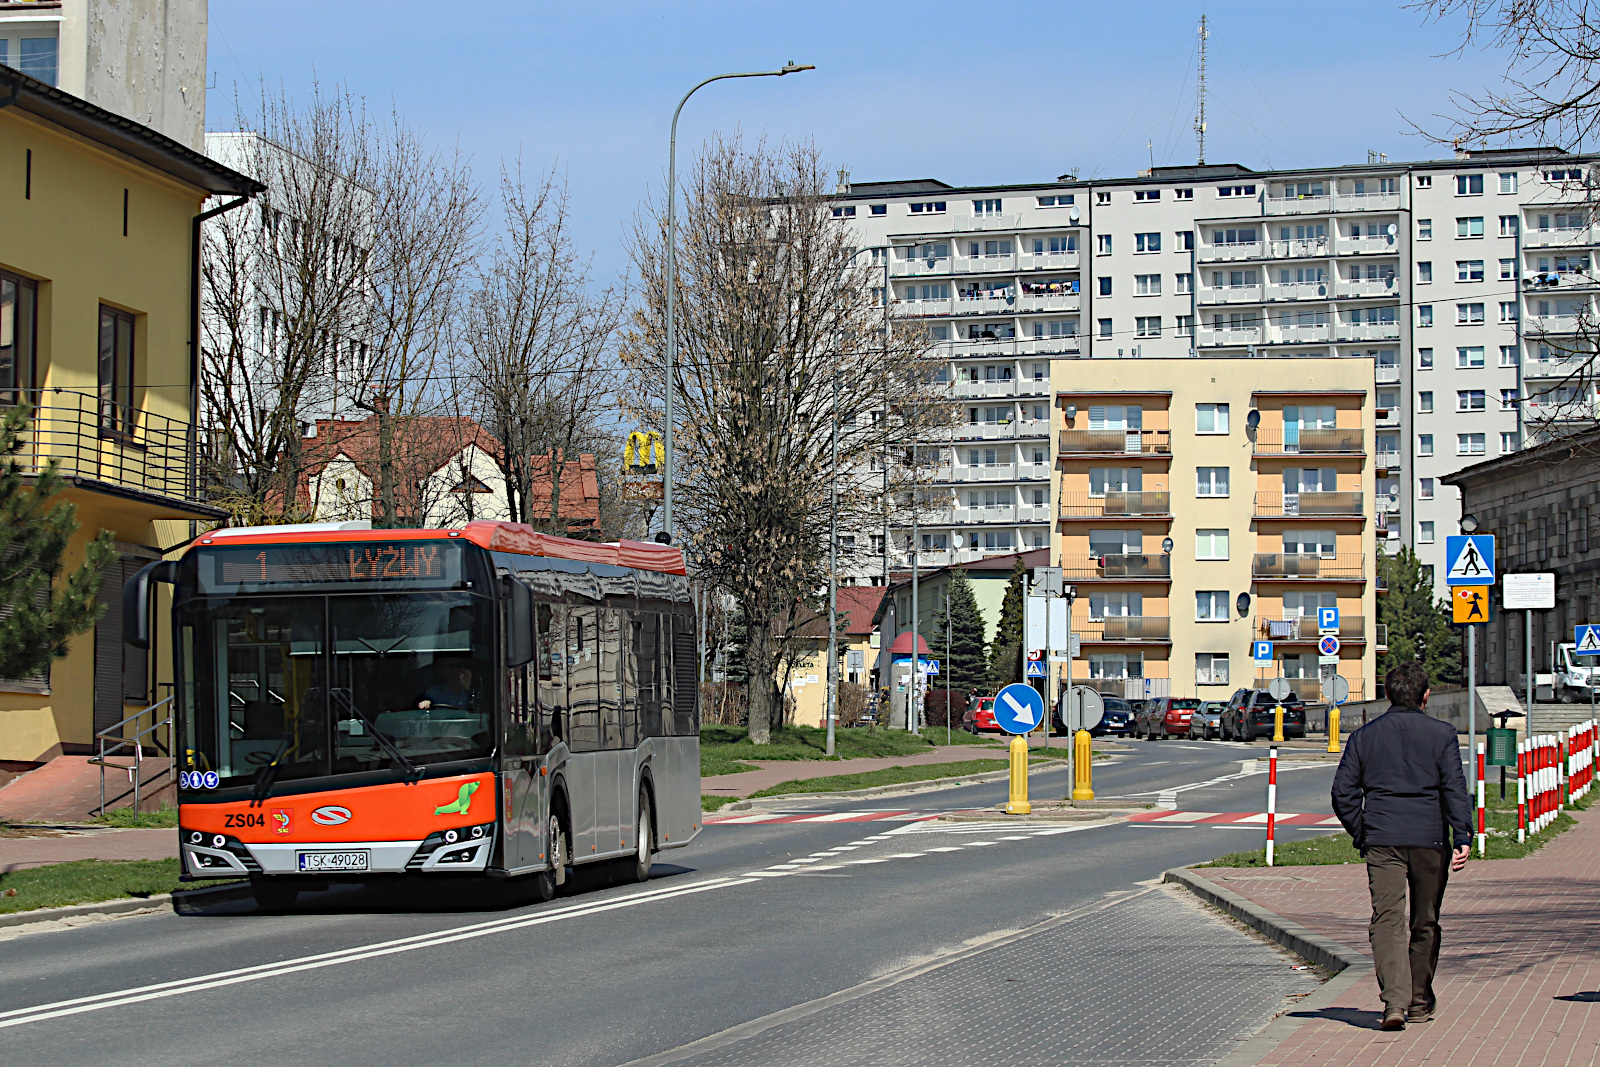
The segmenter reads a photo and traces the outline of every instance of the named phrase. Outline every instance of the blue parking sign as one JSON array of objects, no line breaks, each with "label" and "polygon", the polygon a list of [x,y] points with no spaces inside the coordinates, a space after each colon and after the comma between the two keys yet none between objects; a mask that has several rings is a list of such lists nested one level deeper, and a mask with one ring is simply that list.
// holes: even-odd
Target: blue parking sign
[{"label": "blue parking sign", "polygon": [[1253,644],[1253,659],[1257,662],[1270,662],[1273,658],[1273,646],[1271,641],[1255,641]]},{"label": "blue parking sign", "polygon": [[1318,612],[1318,631],[1338,630],[1340,626],[1339,607],[1319,607]]}]

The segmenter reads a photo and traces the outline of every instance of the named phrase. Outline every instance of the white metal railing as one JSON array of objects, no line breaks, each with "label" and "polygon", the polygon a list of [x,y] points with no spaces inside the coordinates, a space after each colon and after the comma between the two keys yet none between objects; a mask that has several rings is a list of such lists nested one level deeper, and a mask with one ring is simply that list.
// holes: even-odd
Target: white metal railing
[{"label": "white metal railing", "polygon": [[1197,258],[1201,262],[1229,261],[1261,258],[1263,251],[1262,241],[1215,244],[1217,243],[1201,244]]},{"label": "white metal railing", "polygon": [[990,255],[968,256],[956,255],[955,260],[955,271],[960,274],[973,273],[1015,272],[1018,265],[1016,253]]},{"label": "white metal railing", "polygon": [[1077,354],[1081,352],[1081,344],[1078,334],[1041,337],[1031,337],[1018,340],[1015,351],[1019,354]]},{"label": "white metal railing", "polygon": [[982,315],[1010,313],[1015,307],[1015,294],[1008,292],[1001,295],[990,295],[986,293],[975,296],[963,294],[956,298],[955,314],[968,315]]},{"label": "white metal railing", "polygon": [[1397,250],[1397,237],[1389,235],[1376,235],[1356,237],[1339,237],[1336,242],[1336,255],[1379,253],[1391,253]]},{"label": "white metal railing", "polygon": [[1384,323],[1350,323],[1341,321],[1335,325],[1335,340],[1340,341],[1399,340],[1400,328],[1398,322]]},{"label": "white metal railing", "polygon": [[1379,450],[1375,455],[1375,465],[1377,469],[1397,469],[1400,464],[1400,453],[1396,450]]},{"label": "white metal railing", "polygon": [[1309,300],[1326,300],[1328,293],[1327,282],[1290,282],[1288,283],[1268,283],[1265,288],[1265,296],[1268,301]]},{"label": "white metal railing", "polygon": [[1016,480],[1016,466],[1012,464],[995,464],[978,466],[959,465],[955,468],[953,480],[959,482],[1008,482]]},{"label": "white metal railing", "polygon": [[1526,331],[1535,334],[1571,334],[1577,331],[1580,320],[1578,315],[1530,315],[1525,320]]},{"label": "white metal railing", "polygon": [[919,259],[898,259],[891,261],[890,273],[891,277],[900,277],[950,273],[951,265],[949,257],[931,257]]},{"label": "white metal railing", "polygon": [[1335,292],[1338,297],[1345,298],[1380,297],[1397,295],[1395,277],[1390,275],[1387,279],[1361,280],[1342,280],[1336,283]]},{"label": "white metal railing", "polygon": [[1329,256],[1329,246],[1326,238],[1310,238],[1307,239],[1275,240],[1268,243],[1267,254],[1269,258],[1278,259],[1313,258]]},{"label": "white metal railing", "polygon": [[1014,421],[1005,423],[971,423],[955,427],[954,435],[957,440],[993,440],[1012,439],[1019,436],[1018,424]]},{"label": "white metal railing", "polygon": [[1591,227],[1582,228],[1539,230],[1530,228],[1523,231],[1522,242],[1524,247],[1539,248],[1562,247],[1582,247],[1600,244],[1600,227]]},{"label": "white metal railing", "polygon": [[913,316],[927,316],[942,315],[947,316],[953,313],[953,301],[948,298],[922,299],[906,298],[896,300],[900,308],[900,313]]},{"label": "white metal railing", "polygon": [[1533,359],[1524,361],[1524,376],[1530,378],[1557,377],[1567,377],[1586,367],[1594,357],[1576,357],[1571,359],[1555,360],[1543,360]]},{"label": "white metal railing", "polygon": [[1335,193],[1333,209],[1337,211],[1386,211],[1399,210],[1401,206],[1401,193],[1396,190],[1387,192],[1347,193]]},{"label": "white metal railing", "polygon": [[1318,324],[1294,325],[1280,325],[1268,327],[1266,343],[1300,343],[1325,342],[1329,340],[1331,328],[1327,322]]},{"label": "white metal railing", "polygon": [[964,399],[971,399],[1013,397],[1018,394],[1017,380],[1004,380],[1002,381],[956,381],[954,391],[955,396]]},{"label": "white metal railing", "polygon": [[1237,346],[1262,343],[1262,327],[1209,327],[1203,326],[1198,328],[1197,337],[1197,344],[1202,347],[1217,346]]},{"label": "white metal railing", "polygon": [[[139,811],[142,791],[147,782],[144,773],[147,746],[166,763],[150,781],[171,773],[172,740],[171,729],[173,718],[169,707],[163,719],[158,713],[173,702],[175,696],[169,696],[96,733],[97,754],[88,761],[100,767],[100,796],[99,813],[103,815],[107,806],[105,773],[108,766],[128,773],[133,799],[133,811]],[[107,762],[112,757],[130,758],[132,762],[124,764]],[[146,716],[153,718],[149,725],[139,726],[140,721]],[[130,726],[134,727],[133,733],[127,733]]]},{"label": "white metal railing", "polygon": [[1022,481],[1037,480],[1045,480],[1051,478],[1052,468],[1048,463],[1022,463],[1017,465],[1017,478]]},{"label": "white metal railing", "polygon": [[1020,269],[1026,270],[1077,269],[1080,265],[1080,251],[1074,250],[1067,252],[1041,253],[1024,252],[1020,254]]},{"label": "white metal railing", "polygon": [[1020,227],[1022,219],[1020,213],[993,213],[979,215],[953,216],[945,219],[945,226],[948,230],[960,232],[986,230],[1015,230]]},{"label": "white metal railing", "polygon": [[1389,384],[1398,383],[1401,377],[1400,368],[1396,365],[1377,365],[1375,372],[1375,382],[1382,384]]},{"label": "white metal railing", "polygon": [[1199,290],[1199,303],[1203,305],[1238,303],[1260,303],[1263,299],[1263,290],[1261,285],[1259,283],[1239,286],[1207,286]]},{"label": "white metal railing", "polygon": [[1300,196],[1267,196],[1264,200],[1264,214],[1273,215],[1327,213],[1332,209],[1332,201],[1330,196],[1326,194]]},{"label": "white metal railing", "polygon": [[1080,307],[1080,298],[1078,294],[1060,294],[1030,293],[1024,292],[1020,298],[1021,310],[1025,312],[1038,311],[1077,311]]}]

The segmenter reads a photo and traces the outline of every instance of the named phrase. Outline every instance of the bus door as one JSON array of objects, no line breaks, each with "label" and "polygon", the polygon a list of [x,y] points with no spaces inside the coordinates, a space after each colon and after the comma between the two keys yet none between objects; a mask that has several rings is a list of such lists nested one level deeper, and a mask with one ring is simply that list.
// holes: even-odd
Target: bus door
[{"label": "bus door", "polygon": [[543,751],[539,735],[539,714],[532,667],[512,669],[508,680],[502,767],[502,805],[504,833],[504,867],[513,870],[538,864],[542,849],[543,808],[538,787],[539,754]]},{"label": "bus door", "polygon": [[570,808],[573,861],[578,862],[594,857],[600,850],[601,840],[597,832],[597,775],[603,758],[600,723],[600,696],[599,609],[594,607],[571,607],[568,612],[567,655],[569,702],[566,731],[570,755],[564,770]]},{"label": "bus door", "polygon": [[631,792],[633,751],[624,742],[622,723],[622,652],[620,630],[620,611],[604,607],[600,612],[600,705],[601,749],[595,781],[596,793],[596,814],[599,854],[612,853],[631,844],[632,835],[626,828],[632,820],[632,801],[624,797],[625,788]]}]

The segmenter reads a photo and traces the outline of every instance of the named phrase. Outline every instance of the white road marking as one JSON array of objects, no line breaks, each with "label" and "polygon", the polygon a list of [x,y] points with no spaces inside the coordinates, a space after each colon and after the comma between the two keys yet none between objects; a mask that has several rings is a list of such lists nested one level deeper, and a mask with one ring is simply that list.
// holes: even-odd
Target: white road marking
[{"label": "white road marking", "polygon": [[981,841],[979,842],[968,842],[964,847],[979,847],[997,844],[997,841]]},{"label": "white road marking", "polygon": [[764,813],[759,814],[733,817],[717,820],[719,824],[746,824],[757,823],[783,817],[782,813]]},{"label": "white road marking", "polygon": [[892,854],[886,858],[890,859],[899,858],[919,858],[927,853],[917,852],[919,853],[906,853]]},{"label": "white road marking", "polygon": [[801,822],[834,822],[857,818],[870,812],[860,811],[842,811],[821,815],[809,816],[795,821]]},{"label": "white road marking", "polygon": [[938,846],[927,849],[928,852],[938,852],[942,853],[947,852],[956,852],[962,850],[957,846]]},{"label": "white road marking", "polygon": [[810,872],[836,870],[842,869],[842,865],[820,865],[806,869]]}]

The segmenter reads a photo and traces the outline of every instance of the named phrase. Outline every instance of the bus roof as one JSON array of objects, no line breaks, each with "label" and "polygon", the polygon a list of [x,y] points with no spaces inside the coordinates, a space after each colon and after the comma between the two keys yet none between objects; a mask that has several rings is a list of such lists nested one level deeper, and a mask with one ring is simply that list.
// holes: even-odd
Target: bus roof
[{"label": "bus roof", "polygon": [[223,528],[204,533],[190,547],[215,544],[278,544],[416,540],[458,537],[492,551],[570,559],[680,575],[687,575],[682,550],[673,546],[627,540],[607,543],[590,542],[541,533],[528,524],[483,520],[475,520],[458,529],[387,529],[353,528],[357,524],[339,523]]}]

